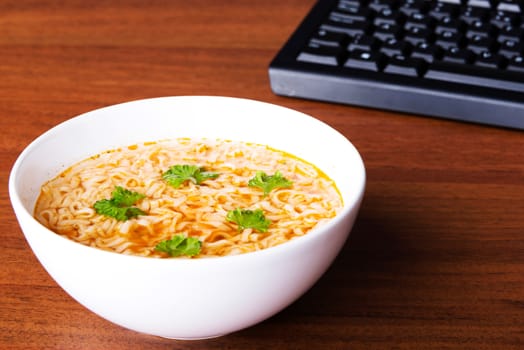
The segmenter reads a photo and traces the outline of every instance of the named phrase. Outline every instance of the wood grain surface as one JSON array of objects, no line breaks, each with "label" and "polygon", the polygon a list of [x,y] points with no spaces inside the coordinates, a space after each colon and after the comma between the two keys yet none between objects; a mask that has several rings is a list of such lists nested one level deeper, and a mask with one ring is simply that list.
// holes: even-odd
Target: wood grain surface
[{"label": "wood grain surface", "polygon": [[[0,349],[435,349],[524,349],[524,132],[276,96],[269,89],[267,65],[312,5],[314,0],[157,1],[5,0],[0,2],[0,253]],[[64,120],[93,109],[130,100],[169,95],[223,95],[257,99],[297,109],[323,120],[347,136],[361,153],[367,168],[368,182],[364,203],[350,238],[332,267],[311,290],[281,313],[255,326],[220,338],[198,341],[176,341],[140,334],[119,327],[91,313],[62,291],[39,264],[23,237],[10,205],[7,188],[10,169],[19,153],[38,135]]]}]

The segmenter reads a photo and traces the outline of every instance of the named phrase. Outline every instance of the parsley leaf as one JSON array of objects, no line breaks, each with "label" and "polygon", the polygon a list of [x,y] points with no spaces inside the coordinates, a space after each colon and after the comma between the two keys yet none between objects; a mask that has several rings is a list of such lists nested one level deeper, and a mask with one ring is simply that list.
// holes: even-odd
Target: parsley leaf
[{"label": "parsley leaf", "polygon": [[131,191],[120,186],[116,186],[115,190],[112,193],[112,199],[116,205],[123,207],[128,207],[133,205],[139,200],[145,197],[145,195],[137,192]]},{"label": "parsley leaf", "polygon": [[267,232],[271,221],[265,218],[263,211],[260,209],[253,210],[236,208],[238,209],[228,211],[226,218],[229,221],[238,224],[239,232],[247,228],[252,228],[257,230],[261,232]]},{"label": "parsley leaf", "polygon": [[162,175],[163,178],[167,183],[176,188],[180,187],[185,181],[190,181],[198,185],[204,181],[208,179],[213,179],[219,176],[217,173],[207,172],[203,168],[193,165],[185,165],[176,165],[172,166],[166,171]]},{"label": "parsley leaf", "polygon": [[131,191],[117,185],[115,189],[112,193],[112,199],[103,199],[94,203],[94,208],[97,213],[103,215],[114,218],[120,221],[124,221],[137,216],[146,214],[141,209],[131,206],[146,196],[137,192]]},{"label": "parsley leaf", "polygon": [[172,257],[175,257],[183,255],[190,256],[194,256],[199,254],[201,249],[202,242],[198,238],[192,237],[186,237],[181,234],[179,234],[172,237],[172,239],[162,241],[156,245],[155,249],[158,251],[164,252],[168,254]]},{"label": "parsley leaf", "polygon": [[248,186],[253,187],[258,187],[262,189],[265,195],[269,194],[270,191],[276,188],[286,188],[292,186],[292,181],[288,180],[282,175],[280,171],[276,171],[275,175],[268,175],[262,171],[257,171],[255,176],[248,181]]}]

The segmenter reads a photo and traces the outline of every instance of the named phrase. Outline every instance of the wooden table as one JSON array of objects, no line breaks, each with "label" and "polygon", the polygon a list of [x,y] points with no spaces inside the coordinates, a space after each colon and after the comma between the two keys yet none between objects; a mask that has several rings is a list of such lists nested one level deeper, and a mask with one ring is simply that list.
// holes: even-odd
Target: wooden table
[{"label": "wooden table", "polygon": [[[524,136],[522,132],[366,109],[279,97],[269,90],[267,65],[313,3],[313,0],[157,1],[31,1],[3,0],[0,4],[0,182],[0,349],[427,349],[524,349]],[[115,326],[85,309],[63,292],[41,267],[27,245],[11,209],[7,189],[10,167],[24,147],[45,130],[71,117],[96,108],[125,101],[159,96],[196,94],[245,97],[283,105],[313,115],[344,133],[360,151],[368,171],[368,186],[360,215],[344,250],[321,280],[306,295],[277,315],[253,327],[216,339],[189,342],[169,340],[137,333]]]}]

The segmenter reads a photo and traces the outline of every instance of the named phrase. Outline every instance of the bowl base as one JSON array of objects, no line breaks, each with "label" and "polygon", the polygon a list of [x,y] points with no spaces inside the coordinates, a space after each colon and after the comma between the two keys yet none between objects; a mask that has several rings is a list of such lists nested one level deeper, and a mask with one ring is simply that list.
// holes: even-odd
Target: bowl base
[{"label": "bowl base", "polygon": [[211,339],[218,338],[226,335],[228,334],[217,334],[219,335],[215,335],[200,337],[176,337],[164,336],[160,336],[161,338],[173,340],[186,341],[194,341]]}]

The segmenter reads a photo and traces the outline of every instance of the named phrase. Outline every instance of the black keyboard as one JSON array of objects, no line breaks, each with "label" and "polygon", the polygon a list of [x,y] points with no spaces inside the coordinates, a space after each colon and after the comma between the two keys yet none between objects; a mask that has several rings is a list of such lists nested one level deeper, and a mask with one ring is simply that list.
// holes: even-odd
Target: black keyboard
[{"label": "black keyboard", "polygon": [[524,0],[320,0],[311,10],[271,63],[269,69],[271,88],[279,95],[375,108],[524,130]]}]

